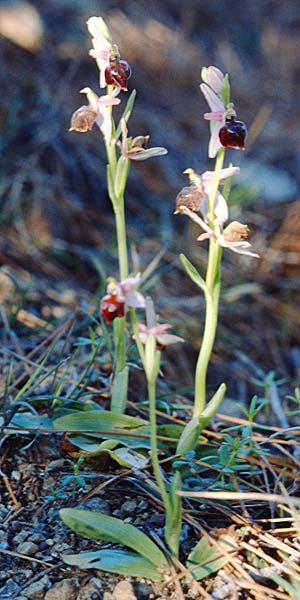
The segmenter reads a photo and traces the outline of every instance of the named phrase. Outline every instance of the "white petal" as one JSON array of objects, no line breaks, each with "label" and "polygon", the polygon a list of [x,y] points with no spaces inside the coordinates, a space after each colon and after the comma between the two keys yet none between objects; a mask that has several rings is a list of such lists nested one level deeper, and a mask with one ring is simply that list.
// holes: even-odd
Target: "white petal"
[{"label": "white petal", "polygon": [[96,122],[102,133],[105,139],[107,144],[111,144],[112,130],[112,126],[111,115],[107,107],[103,106],[98,112],[98,114],[96,118]]},{"label": "white petal", "polygon": [[90,105],[93,109],[94,111],[98,113],[98,101],[99,99],[97,95],[91,88],[87,87],[86,87],[79,91],[84,94],[85,94]]},{"label": "white petal", "polygon": [[168,153],[168,149],[161,147],[152,147],[154,148],[142,149],[137,149],[135,153],[133,150],[131,154],[130,149],[127,155],[131,160],[140,161],[148,159],[153,157],[160,156],[164,155]]},{"label": "white petal", "polygon": [[137,308],[145,308],[145,304],[146,305],[144,296],[139,292],[135,290],[133,290],[124,295],[126,296],[125,297],[127,306]]},{"label": "white petal", "polygon": [[215,123],[214,128],[210,138],[208,152],[208,156],[213,159],[216,155],[218,151],[222,146],[222,145],[219,139],[219,132],[222,126],[222,123],[216,122]]},{"label": "white petal", "polygon": [[180,342],[184,342],[184,339],[178,336],[170,334],[164,333],[166,334],[160,334],[156,335],[156,339],[158,342],[160,344],[164,346],[168,346],[168,345]]},{"label": "white petal", "polygon": [[204,83],[200,84],[200,88],[212,112],[221,112],[225,114],[226,110],[223,103],[220,99],[210,87]]},{"label": "white petal", "polygon": [[222,88],[224,77],[224,75],[221,70],[214,66],[209,66],[207,69],[205,82],[212,87],[212,88],[216,93],[220,93],[220,92]]},{"label": "white petal", "polygon": [[217,219],[217,221],[219,225],[223,225],[228,219],[228,206],[226,201],[224,197],[221,193],[217,192],[216,200],[214,210],[215,215]]}]

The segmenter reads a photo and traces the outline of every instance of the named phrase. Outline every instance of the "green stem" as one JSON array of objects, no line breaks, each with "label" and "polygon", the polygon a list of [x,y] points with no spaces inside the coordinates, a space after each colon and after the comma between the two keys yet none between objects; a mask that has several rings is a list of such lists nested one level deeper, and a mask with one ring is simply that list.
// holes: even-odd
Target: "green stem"
[{"label": "green stem", "polygon": [[195,377],[195,390],[194,417],[200,417],[205,407],[206,399],[206,383],[207,371],[215,339],[218,316],[218,309],[221,283],[220,280],[220,266],[222,250],[218,243],[211,238],[210,242],[207,274],[211,276],[205,280],[208,286],[208,280],[215,274],[212,285],[209,286],[206,295],[206,309],[204,331],[201,347],[196,366]]},{"label": "green stem", "polygon": [[136,345],[137,345],[138,352],[140,356],[142,363],[144,364],[145,357],[145,353],[143,345],[140,339],[138,326],[137,323],[137,319],[136,312],[135,308],[131,307],[130,309],[131,319],[132,328]]},{"label": "green stem", "polygon": [[118,251],[119,268],[120,276],[120,281],[122,281],[128,277],[128,253],[127,249],[126,228],[125,216],[124,203],[124,196],[118,199],[117,205],[113,205],[115,217],[116,227],[116,231]]},{"label": "green stem", "polygon": [[[211,238],[209,244],[209,249],[208,262],[206,276],[206,288],[205,297],[206,305],[205,322],[202,342],[196,366],[195,377],[194,417],[199,418],[205,408],[206,400],[206,385],[207,371],[215,339],[218,317],[218,313],[221,282],[221,264],[222,248],[215,239]],[[211,227],[213,227],[215,217],[214,214],[215,198],[218,191],[221,170],[224,162],[225,149],[221,148],[218,153],[216,158],[215,175],[208,201],[208,221]]]},{"label": "green stem", "polygon": [[172,509],[170,501],[164,482],[161,472],[159,464],[157,441],[157,434],[156,411],[156,380],[152,381],[148,381],[148,391],[149,407],[150,427],[151,449],[151,460],[154,474],[162,499],[165,509],[166,513],[170,514]]}]

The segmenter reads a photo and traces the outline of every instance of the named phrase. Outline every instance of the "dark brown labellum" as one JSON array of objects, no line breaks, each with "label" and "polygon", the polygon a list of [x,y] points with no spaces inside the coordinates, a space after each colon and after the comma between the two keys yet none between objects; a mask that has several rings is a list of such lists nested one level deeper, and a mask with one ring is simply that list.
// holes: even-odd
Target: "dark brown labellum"
[{"label": "dark brown labellum", "polygon": [[131,68],[127,61],[120,60],[117,62],[113,62],[110,66],[105,69],[105,79],[107,85],[112,85],[115,87],[120,88],[127,91],[127,81],[130,77],[132,73]]},{"label": "dark brown labellum", "polygon": [[107,324],[109,324],[117,317],[123,317],[125,313],[125,302],[119,300],[117,294],[106,294],[102,299],[100,308],[101,314]]},{"label": "dark brown labellum", "polygon": [[245,148],[245,143],[247,135],[247,128],[244,122],[236,120],[234,116],[230,116],[232,117],[227,118],[224,126],[220,129],[219,133],[219,137],[221,144],[225,147],[244,150]]}]

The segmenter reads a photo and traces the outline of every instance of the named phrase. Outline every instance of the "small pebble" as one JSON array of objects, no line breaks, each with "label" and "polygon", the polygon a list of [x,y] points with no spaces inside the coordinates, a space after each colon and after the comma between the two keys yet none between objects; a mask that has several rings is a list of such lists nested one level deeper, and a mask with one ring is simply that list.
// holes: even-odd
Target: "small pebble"
[{"label": "small pebble", "polygon": [[20,543],[17,547],[17,551],[21,554],[23,554],[29,556],[34,556],[38,550],[38,545],[34,543],[29,541],[27,541]]},{"label": "small pebble", "polygon": [[19,544],[23,542],[27,539],[30,534],[30,531],[23,529],[13,538],[13,544]]},{"label": "small pebble", "polygon": [[27,587],[22,590],[25,596],[30,600],[44,600],[47,589],[50,587],[50,582],[49,577],[46,575],[39,580],[35,582],[34,582]]},{"label": "small pebble", "polygon": [[1,600],[10,599],[16,596],[17,593],[20,587],[13,579],[7,579],[6,584],[1,588],[0,589],[0,596]]},{"label": "small pebble", "polygon": [[153,591],[152,586],[145,582],[138,582],[135,586],[135,590],[138,600],[148,600],[150,595]]},{"label": "small pebble", "polygon": [[34,533],[28,537],[28,541],[34,542],[35,543],[39,543],[45,540],[45,536],[40,533]]},{"label": "small pebble", "polygon": [[112,594],[113,600],[137,600],[133,587],[131,583],[125,580],[123,580],[116,585]]},{"label": "small pebble", "polygon": [[0,531],[0,548],[5,549],[9,548],[8,547],[8,532],[1,530]]},{"label": "small pebble", "polygon": [[136,509],[137,505],[137,501],[133,499],[129,500],[128,500],[123,503],[122,508],[123,512],[127,513],[128,514],[132,514]]},{"label": "small pebble", "polygon": [[82,587],[76,599],[77,600],[100,600],[102,597],[102,583],[101,579],[96,577],[92,577],[88,582],[87,584]]},{"label": "small pebble", "polygon": [[78,588],[74,581],[69,579],[65,579],[54,584],[52,588],[48,590],[45,596],[45,600],[76,600]]}]

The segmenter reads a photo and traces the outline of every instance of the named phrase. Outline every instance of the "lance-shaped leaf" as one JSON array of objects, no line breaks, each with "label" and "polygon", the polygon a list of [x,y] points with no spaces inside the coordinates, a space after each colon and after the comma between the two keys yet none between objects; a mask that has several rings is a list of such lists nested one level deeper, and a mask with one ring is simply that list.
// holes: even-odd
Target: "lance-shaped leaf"
[{"label": "lance-shaped leaf", "polygon": [[182,252],[180,255],[180,259],[183,266],[187,273],[191,279],[205,294],[208,292],[205,280],[203,279],[199,273],[196,268],[187,258]]},{"label": "lance-shaped leaf", "polygon": [[200,580],[211,575],[225,566],[230,560],[230,554],[235,553],[238,549],[236,539],[233,535],[225,534],[219,538],[217,545],[213,545],[204,536],[196,545],[188,557],[187,564],[196,580]]},{"label": "lance-shaped leaf", "polygon": [[214,395],[208,403],[206,407],[203,411],[199,419],[201,430],[205,428],[206,426],[215,415],[220,405],[223,400],[227,389],[225,383],[222,383],[217,390]]},{"label": "lance-shaped leaf", "polygon": [[169,495],[171,510],[166,512],[166,518],[165,537],[168,545],[171,551],[174,556],[178,557],[179,551],[179,547],[180,535],[182,527],[182,498],[176,493],[181,487],[182,483],[181,476],[179,471],[175,471],[171,486]]},{"label": "lance-shaped leaf", "polygon": [[84,510],[66,508],[60,510],[60,516],[65,524],[78,534],[91,539],[105,541],[122,544],[132,549],[144,557],[156,566],[166,570],[168,564],[166,558],[158,546],[146,535],[134,526],[119,519],[106,515]]},{"label": "lance-shaped leaf", "polygon": [[192,450],[196,447],[199,437],[200,430],[199,419],[198,417],[193,417],[187,424],[184,428],[178,443],[176,450],[176,454],[180,454],[184,455],[188,452]]},{"label": "lance-shaped leaf", "polygon": [[121,123],[123,118],[127,124],[130,117],[133,108],[136,95],[136,90],[133,90],[130,95],[126,104],[124,111],[120,120],[114,136],[116,142],[119,138],[122,132],[122,127]]},{"label": "lance-shaped leaf", "polygon": [[110,411],[99,410],[97,411],[91,411],[79,412],[67,415],[54,420],[54,427],[59,430],[64,431],[84,431],[111,430],[113,434],[116,430],[136,428],[147,424],[147,422],[139,418],[112,412]]},{"label": "lance-shaped leaf", "polygon": [[113,381],[111,401],[111,407],[112,411],[119,414],[123,414],[125,410],[127,398],[128,386],[129,367],[126,365],[122,371],[116,371],[115,376]]},{"label": "lance-shaped leaf", "polygon": [[163,576],[156,566],[145,558],[135,553],[127,551],[111,549],[104,549],[92,552],[83,552],[78,554],[68,555],[63,555],[62,557],[65,563],[84,569],[88,569],[92,568],[127,576],[140,577],[145,577],[154,580],[162,580]]}]

